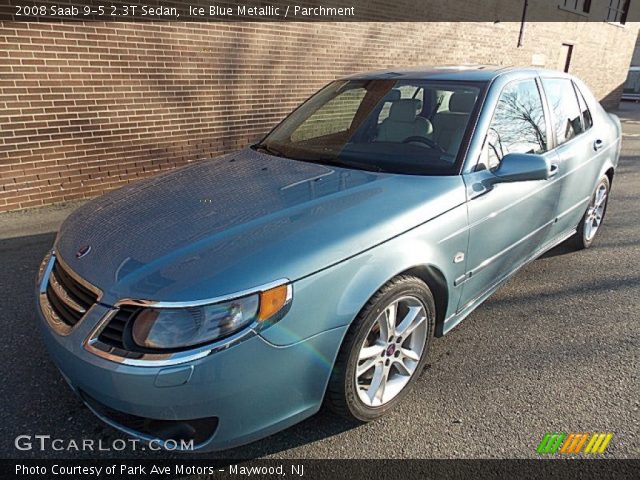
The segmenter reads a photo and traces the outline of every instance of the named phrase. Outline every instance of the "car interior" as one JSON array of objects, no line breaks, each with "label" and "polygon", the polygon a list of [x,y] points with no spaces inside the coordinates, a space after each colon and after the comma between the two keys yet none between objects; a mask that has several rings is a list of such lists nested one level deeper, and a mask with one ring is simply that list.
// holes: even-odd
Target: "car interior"
[{"label": "car interior", "polygon": [[[402,91],[395,88],[385,101],[381,113],[387,111],[389,115],[379,123],[376,141],[381,142],[401,142],[422,143],[429,147],[434,143],[447,153],[454,156],[459,148],[477,96],[475,92],[430,90],[425,93],[423,87],[417,87],[412,98],[402,98]],[[432,97],[433,110],[429,112],[421,98],[417,98],[418,93]],[[421,137],[432,142],[420,142]]]},{"label": "car interior", "polygon": [[294,114],[280,129],[276,129],[267,140],[272,151],[295,159],[345,165],[351,167],[398,173],[447,175],[454,171],[457,155],[480,90],[478,85],[428,82],[421,80],[396,81],[376,80],[370,83],[366,81],[354,81],[341,84],[327,91],[327,99],[316,105],[310,104],[308,112],[301,111],[298,117]]}]

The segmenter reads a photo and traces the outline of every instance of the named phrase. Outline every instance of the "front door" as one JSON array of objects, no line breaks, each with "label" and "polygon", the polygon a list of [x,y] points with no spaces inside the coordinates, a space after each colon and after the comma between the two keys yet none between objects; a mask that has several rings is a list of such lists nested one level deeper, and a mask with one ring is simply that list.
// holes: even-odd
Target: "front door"
[{"label": "front door", "polygon": [[557,206],[557,196],[551,186],[553,180],[522,181],[496,184],[487,189],[482,181],[491,177],[505,155],[509,153],[533,153],[551,156],[550,163],[555,163],[556,154],[548,151],[547,123],[538,85],[534,78],[510,82],[502,89],[484,144],[476,171],[463,175],[467,190],[469,227],[470,231],[465,278],[457,280],[463,285],[458,309],[461,310],[478,299],[489,289],[520,265],[541,245],[547,241]]}]

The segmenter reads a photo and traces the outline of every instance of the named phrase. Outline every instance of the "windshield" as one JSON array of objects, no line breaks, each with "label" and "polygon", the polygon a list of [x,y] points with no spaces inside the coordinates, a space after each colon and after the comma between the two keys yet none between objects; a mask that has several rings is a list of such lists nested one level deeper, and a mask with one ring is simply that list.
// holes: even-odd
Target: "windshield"
[{"label": "windshield", "polygon": [[404,80],[350,80],[333,82],[313,96],[279,125],[261,142],[253,147],[266,153],[300,160],[374,171],[424,175],[448,175],[456,173],[456,159],[482,85],[458,82]]}]

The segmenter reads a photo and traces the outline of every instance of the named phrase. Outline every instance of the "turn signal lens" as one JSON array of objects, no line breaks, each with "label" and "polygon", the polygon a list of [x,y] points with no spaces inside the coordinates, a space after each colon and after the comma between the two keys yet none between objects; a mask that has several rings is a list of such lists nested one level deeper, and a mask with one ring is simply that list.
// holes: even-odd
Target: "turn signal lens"
[{"label": "turn signal lens", "polygon": [[284,307],[290,299],[291,286],[289,284],[285,284],[260,293],[260,298],[259,309],[257,317],[257,321],[265,321],[272,317]]}]

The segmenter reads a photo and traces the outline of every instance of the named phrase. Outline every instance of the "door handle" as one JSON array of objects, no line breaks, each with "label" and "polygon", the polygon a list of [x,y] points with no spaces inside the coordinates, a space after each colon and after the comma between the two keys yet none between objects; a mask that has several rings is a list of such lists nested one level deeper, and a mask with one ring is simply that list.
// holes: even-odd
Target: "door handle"
[{"label": "door handle", "polygon": [[559,166],[556,164],[552,164],[551,163],[548,177],[550,178],[556,175],[559,171]]},{"label": "door handle", "polygon": [[604,146],[604,142],[600,139],[596,139],[594,142],[593,147],[595,151],[599,150],[600,149]]}]

